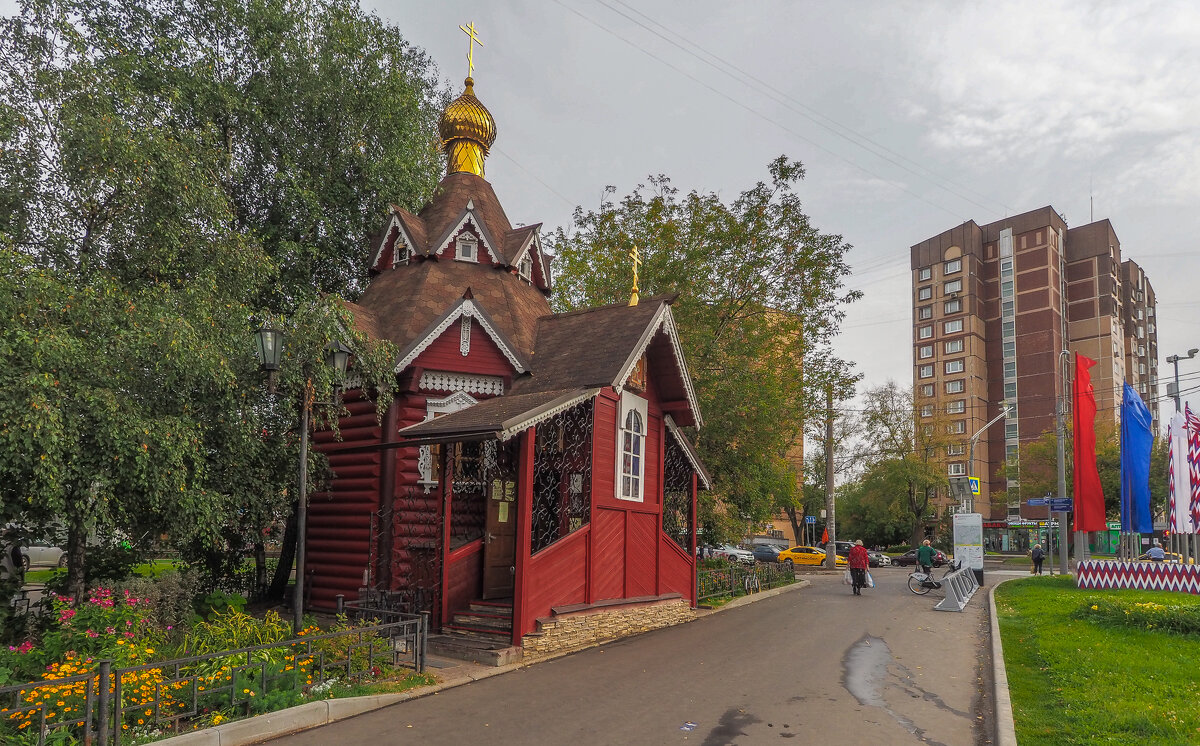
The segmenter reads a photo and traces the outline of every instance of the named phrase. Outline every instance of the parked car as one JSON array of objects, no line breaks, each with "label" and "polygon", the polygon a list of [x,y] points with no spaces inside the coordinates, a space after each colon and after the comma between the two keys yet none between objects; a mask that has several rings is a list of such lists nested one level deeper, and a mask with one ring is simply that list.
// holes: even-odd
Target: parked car
[{"label": "parked car", "polygon": [[24,568],[27,572],[33,566],[66,567],[67,557],[65,550],[46,542],[32,542],[28,545],[20,548]]},{"label": "parked car", "polygon": [[[1164,552],[1164,562],[1181,563],[1183,560],[1182,555],[1172,552]],[[1147,553],[1140,554],[1137,559],[1141,561],[1151,561]],[[1194,564],[1194,558],[1188,558],[1188,564]]]},{"label": "parked car", "polygon": [[[819,566],[824,563],[826,555],[825,550],[817,547],[807,546],[798,546],[779,552],[778,561],[789,567],[796,565]],[[835,563],[837,567],[846,567],[848,563],[845,557],[837,556]]]},{"label": "parked car", "polygon": [[[900,566],[916,566],[916,549],[912,549],[896,557],[892,557],[892,564]],[[940,550],[936,550],[934,562],[934,567],[940,567],[946,564],[949,560],[947,555]]]},{"label": "parked car", "polygon": [[887,555],[877,551],[869,551],[868,554],[870,567],[889,567],[892,563],[891,558]]},{"label": "parked car", "polygon": [[711,547],[705,547],[705,556],[718,559],[725,559],[731,562],[753,565],[755,562],[754,554],[749,550],[744,549],[731,545],[727,544],[718,546]]},{"label": "parked car", "polygon": [[[854,545],[854,542],[848,541],[835,541],[835,552],[838,556],[847,557],[850,550]],[[818,548],[825,550],[825,545],[819,543]]]},{"label": "parked car", "polygon": [[781,548],[777,546],[766,544],[759,544],[754,546],[751,550],[756,561],[763,562],[779,562],[778,558]]}]

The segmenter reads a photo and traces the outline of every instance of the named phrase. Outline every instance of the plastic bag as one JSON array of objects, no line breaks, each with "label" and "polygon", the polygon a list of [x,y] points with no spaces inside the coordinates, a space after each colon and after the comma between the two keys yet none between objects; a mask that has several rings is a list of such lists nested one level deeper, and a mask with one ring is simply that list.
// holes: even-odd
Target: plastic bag
[{"label": "plastic bag", "polygon": [[853,579],[851,571],[847,569],[844,573],[843,579],[843,583],[847,585],[853,585]]},{"label": "plastic bag", "polygon": [[873,578],[868,570],[866,573],[866,587],[873,588],[875,587],[875,582],[874,584]]}]

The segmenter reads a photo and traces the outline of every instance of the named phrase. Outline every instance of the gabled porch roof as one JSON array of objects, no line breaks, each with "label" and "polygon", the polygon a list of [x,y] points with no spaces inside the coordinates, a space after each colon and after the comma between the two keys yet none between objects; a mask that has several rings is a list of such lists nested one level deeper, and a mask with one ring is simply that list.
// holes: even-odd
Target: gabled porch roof
[{"label": "gabled porch roof", "polygon": [[447,442],[496,439],[503,441],[575,405],[590,399],[600,392],[600,388],[571,388],[522,394],[514,394],[485,400],[466,409],[401,429],[397,435],[411,445]]}]

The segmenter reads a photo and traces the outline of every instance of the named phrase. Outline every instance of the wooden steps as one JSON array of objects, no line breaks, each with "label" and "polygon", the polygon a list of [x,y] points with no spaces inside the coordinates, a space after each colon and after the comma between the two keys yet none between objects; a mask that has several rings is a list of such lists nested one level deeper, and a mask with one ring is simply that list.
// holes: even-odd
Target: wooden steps
[{"label": "wooden steps", "polygon": [[512,646],[512,600],[488,601],[479,600],[471,603],[468,609],[454,613],[449,623],[443,625],[440,635],[432,635],[429,639],[429,651],[434,654],[456,659],[497,666],[513,662],[521,657],[521,649]]}]

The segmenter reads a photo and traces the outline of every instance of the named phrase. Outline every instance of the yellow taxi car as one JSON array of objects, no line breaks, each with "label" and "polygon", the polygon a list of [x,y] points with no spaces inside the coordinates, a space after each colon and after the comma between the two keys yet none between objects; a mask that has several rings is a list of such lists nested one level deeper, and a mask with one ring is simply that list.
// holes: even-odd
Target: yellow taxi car
[{"label": "yellow taxi car", "polygon": [[[824,549],[810,546],[795,546],[779,553],[777,561],[788,567],[796,565],[821,566],[825,562],[826,554]],[[836,567],[842,567],[849,566],[846,558],[839,555],[836,558]]]}]

